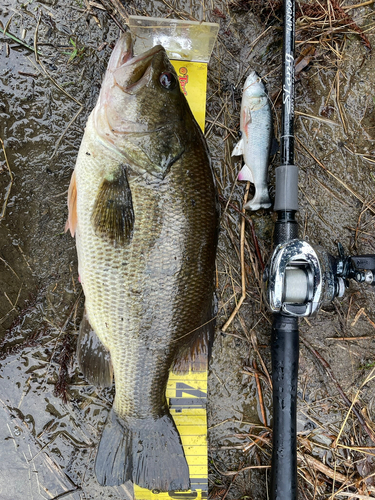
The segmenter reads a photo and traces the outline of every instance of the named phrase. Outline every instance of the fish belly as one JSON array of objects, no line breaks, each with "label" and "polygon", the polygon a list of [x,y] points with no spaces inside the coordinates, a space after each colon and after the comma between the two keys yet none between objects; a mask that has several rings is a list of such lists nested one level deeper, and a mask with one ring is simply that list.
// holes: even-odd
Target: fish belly
[{"label": "fish belly", "polygon": [[244,150],[243,155],[245,163],[251,171],[252,176],[255,187],[255,196],[244,207],[255,211],[260,208],[269,208],[272,204],[269,196],[267,183],[268,181],[268,167],[270,148],[272,133],[272,123],[271,114],[268,105],[264,107],[251,113],[251,124],[248,125],[248,135],[244,139]]}]

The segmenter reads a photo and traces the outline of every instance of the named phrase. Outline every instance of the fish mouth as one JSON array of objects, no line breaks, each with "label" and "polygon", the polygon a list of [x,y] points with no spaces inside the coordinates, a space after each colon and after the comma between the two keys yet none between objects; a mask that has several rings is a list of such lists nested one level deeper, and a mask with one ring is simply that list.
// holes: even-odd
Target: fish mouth
[{"label": "fish mouth", "polygon": [[253,85],[257,84],[262,81],[261,80],[260,76],[255,72],[257,71],[251,71],[247,77],[245,81],[244,88],[244,90],[252,86]]},{"label": "fish mouth", "polygon": [[134,56],[134,49],[131,34],[127,31],[119,40],[113,50],[109,63],[108,68],[113,74],[117,85],[124,91],[135,91],[137,87],[143,85],[149,78],[151,70],[151,64],[156,54],[157,54],[165,49],[160,45],[155,46],[140,55]]}]

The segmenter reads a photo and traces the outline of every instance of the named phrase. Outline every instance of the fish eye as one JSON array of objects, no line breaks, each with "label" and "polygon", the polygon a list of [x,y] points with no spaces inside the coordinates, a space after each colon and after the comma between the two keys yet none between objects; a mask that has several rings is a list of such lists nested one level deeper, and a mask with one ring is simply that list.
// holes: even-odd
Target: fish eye
[{"label": "fish eye", "polygon": [[171,73],[169,72],[165,72],[160,75],[159,80],[161,85],[168,90],[173,90],[176,86],[177,82],[175,76]]}]

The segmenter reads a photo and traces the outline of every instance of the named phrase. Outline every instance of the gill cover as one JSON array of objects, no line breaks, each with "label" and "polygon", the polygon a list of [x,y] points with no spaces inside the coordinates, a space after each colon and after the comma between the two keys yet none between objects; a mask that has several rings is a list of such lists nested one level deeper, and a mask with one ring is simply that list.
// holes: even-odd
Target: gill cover
[{"label": "gill cover", "polygon": [[102,141],[109,150],[127,163],[132,163],[137,173],[147,173],[159,179],[163,179],[172,165],[184,152],[184,137],[183,118],[186,104],[181,98],[177,75],[162,46],[157,46],[138,56],[134,56],[130,34],[126,33],[121,38],[112,53],[97,104],[93,111],[94,126]]}]

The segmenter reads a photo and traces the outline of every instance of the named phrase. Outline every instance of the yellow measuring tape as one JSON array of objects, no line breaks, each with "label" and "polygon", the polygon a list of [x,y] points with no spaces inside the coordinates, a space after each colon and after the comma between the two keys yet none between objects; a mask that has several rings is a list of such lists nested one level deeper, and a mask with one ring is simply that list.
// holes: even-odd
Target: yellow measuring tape
[{"label": "yellow measuring tape", "polygon": [[[207,430],[207,414],[206,410],[207,396],[207,370],[203,372],[194,372],[194,364],[189,373],[181,375],[171,372],[169,378],[166,392],[169,403],[171,414],[175,422],[180,435],[189,469],[191,489],[185,492],[159,492],[155,490],[151,491],[134,485],[134,498],[138,500],[153,500],[180,499],[184,500],[195,499],[199,500],[207,498],[208,486]],[[188,101],[195,118],[204,132],[207,77],[207,64],[194,62],[171,60],[179,78],[180,86]]]},{"label": "yellow measuring tape", "polygon": [[207,390],[207,372],[198,372],[190,371],[187,375],[182,375],[171,373],[169,379],[167,389],[167,397],[169,401],[171,414],[173,417],[180,435],[189,469],[190,474],[191,490],[184,492],[161,492],[144,489],[134,485],[134,495],[137,500],[150,500],[181,499],[185,500],[192,499],[202,500],[207,498],[208,484],[207,439],[207,421],[206,412]]},{"label": "yellow measuring tape", "polygon": [[205,126],[206,95],[207,85],[207,64],[198,62],[171,60],[171,62],[177,73],[182,91],[185,95],[195,118],[203,131]]}]

